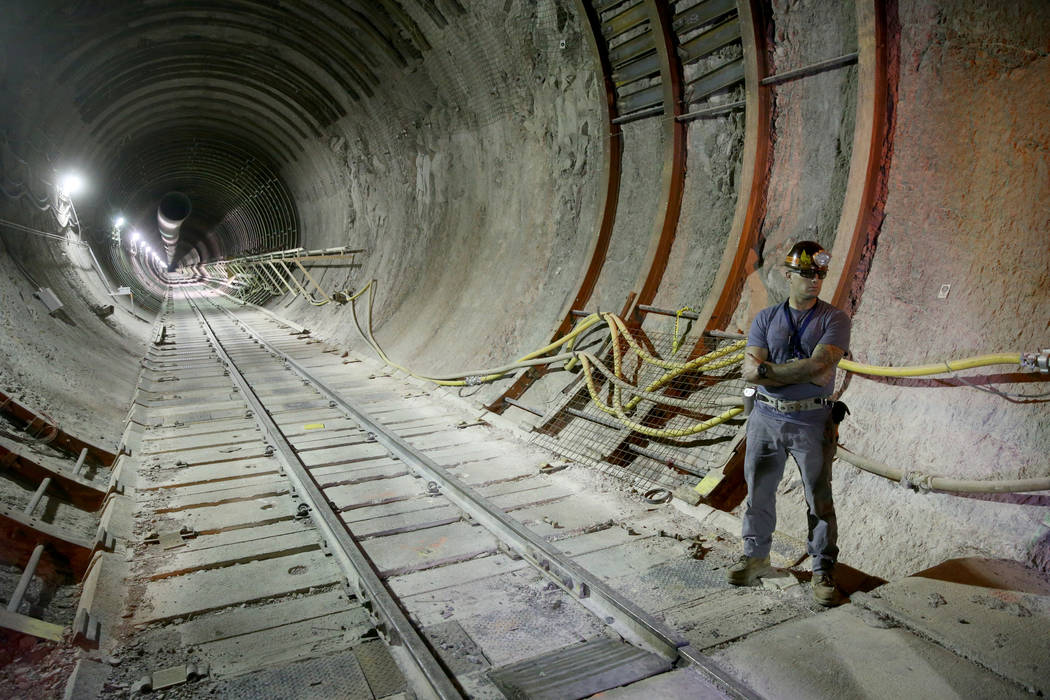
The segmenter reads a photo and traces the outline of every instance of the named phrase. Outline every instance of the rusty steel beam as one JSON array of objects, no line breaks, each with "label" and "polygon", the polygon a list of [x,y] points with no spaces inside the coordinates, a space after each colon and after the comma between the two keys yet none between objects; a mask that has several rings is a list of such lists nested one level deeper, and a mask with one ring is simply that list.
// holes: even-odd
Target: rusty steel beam
[{"label": "rusty steel beam", "polygon": [[705,321],[705,330],[723,330],[727,327],[738,304],[745,281],[757,262],[757,247],[766,205],[772,145],[772,103],[770,88],[761,86],[761,81],[768,73],[768,56],[761,0],[739,0],[738,8],[745,65],[745,137],[737,204],[726,247],[713,287],[722,289],[717,297],[709,298],[700,315]]},{"label": "rusty steel beam", "polygon": [[78,475],[51,468],[0,445],[0,465],[31,480],[40,482],[47,478],[51,479],[54,492],[78,507],[90,511],[98,510],[107,492]]},{"label": "rusty steel beam", "polygon": [[37,412],[23,405],[7,394],[0,392],[0,411],[16,418],[26,423],[26,432],[47,444],[76,456],[84,449],[88,450],[87,454],[91,461],[99,466],[110,467],[116,458],[115,454],[85,442],[61,430],[54,422]]},{"label": "rusty steel beam", "polygon": [[0,562],[15,566],[22,566],[29,558],[37,545],[44,544],[67,561],[72,572],[78,579],[83,575],[90,560],[95,543],[86,537],[68,532],[60,527],[37,518],[26,516],[21,509],[0,505],[0,533],[5,545],[0,554]]},{"label": "rusty steel beam", "polygon": [[650,30],[660,63],[663,115],[662,125],[665,131],[665,150],[662,171],[662,194],[648,257],[649,265],[644,277],[641,281],[629,314],[624,315],[628,325],[641,325],[642,316],[633,312],[639,304],[649,305],[654,300],[665,271],[679,222],[686,173],[687,125],[676,118],[682,114],[682,69],[676,50],[676,39],[672,24],[673,18],[667,3],[660,0],[643,0],[649,20]]},{"label": "rusty steel beam", "polygon": [[[672,24],[673,20],[668,4],[660,0],[643,0],[649,17],[650,30],[660,60],[663,115],[662,123],[665,133],[665,150],[662,171],[662,194],[648,256],[649,265],[636,293],[625,306],[622,315],[630,329],[640,328],[645,314],[639,311],[639,306],[649,306],[654,299],[661,283],[676,234],[680,217],[686,172],[687,138],[687,124],[679,119],[683,112],[683,84],[681,63],[676,51],[676,38]],[[633,433],[626,436],[609,455],[628,449],[637,438]],[[653,407],[647,413],[647,419],[658,415],[662,425],[672,414]]]},{"label": "rusty steel beam", "polygon": [[[715,281],[715,289],[720,281],[723,289],[717,299],[709,300],[700,315],[707,318],[705,331],[726,330],[738,305],[747,278],[758,263],[757,249],[765,210],[772,156],[772,135],[773,131],[771,86],[762,86],[762,80],[769,75],[768,51],[764,5],[760,0],[738,0],[738,5],[745,65],[745,138],[741,182],[734,219],[720,269]],[[710,506],[729,510],[747,495],[742,474],[746,441],[742,439],[719,470],[709,473],[705,500]],[[704,350],[701,338],[691,352],[690,357],[698,355]]]},{"label": "rusty steel beam", "polygon": [[896,8],[893,0],[856,0],[858,43],[857,100],[853,148],[844,202],[832,251],[833,264],[827,284],[835,289],[831,303],[852,315],[860,301],[860,296],[870,265],[883,216],[892,147],[899,54]]},{"label": "rusty steel beam", "polygon": [[[603,202],[598,227],[589,258],[576,294],[565,309],[561,321],[552,334],[552,341],[568,333],[576,322],[571,310],[585,307],[592,295],[605,261],[617,213],[622,170],[622,130],[615,120],[618,116],[613,71],[601,32],[601,19],[589,0],[576,0],[577,12],[588,21],[590,43],[595,63],[600,67],[605,93],[605,103],[601,106],[608,136],[604,139]],[[547,371],[541,365],[529,369],[520,376],[495,400],[486,407],[490,412],[503,413],[509,405],[504,399],[516,399],[521,397],[530,386]]]},{"label": "rusty steel beam", "polygon": [[[714,287],[722,284],[721,294],[713,303],[709,301],[698,317],[702,322],[706,319],[705,334],[722,329],[728,324],[739,301],[740,293],[750,268],[749,261],[756,247],[764,214],[771,150],[772,116],[769,89],[761,85],[761,79],[768,71],[764,24],[761,13],[761,0],[742,0],[737,4],[743,42],[746,98],[746,128],[741,183],[733,226]],[[656,427],[664,425],[675,414],[653,407],[641,421]],[[721,490],[735,486],[740,479],[739,463],[731,459],[722,471],[728,479]],[[705,344],[701,335],[688,356],[692,358],[704,353]],[[668,396],[682,398],[689,392],[668,387],[665,392]],[[676,125],[685,126],[675,119]],[[651,300],[642,302],[648,306]]]}]

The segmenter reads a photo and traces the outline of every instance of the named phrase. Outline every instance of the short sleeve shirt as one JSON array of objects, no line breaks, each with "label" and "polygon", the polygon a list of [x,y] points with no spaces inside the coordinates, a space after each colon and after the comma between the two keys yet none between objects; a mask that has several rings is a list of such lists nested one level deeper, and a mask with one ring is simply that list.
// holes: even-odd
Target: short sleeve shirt
[{"label": "short sleeve shirt", "polygon": [[[747,342],[749,346],[764,348],[768,351],[770,361],[776,364],[783,364],[796,359],[792,349],[791,338],[793,330],[785,315],[785,306],[792,315],[796,329],[800,327],[807,312],[794,309],[784,302],[761,310],[752,323]],[[849,348],[851,322],[847,313],[819,299],[813,309],[813,315],[803,331],[800,344],[804,357],[810,357],[816,346],[821,344],[835,346],[845,351]],[[788,385],[780,387],[758,387],[759,391],[771,397],[788,400],[795,400],[830,395],[834,389],[834,374],[823,387],[810,383]],[[809,423],[825,422],[827,411],[817,410],[782,415],[766,404],[758,403],[755,408],[792,422]]]}]

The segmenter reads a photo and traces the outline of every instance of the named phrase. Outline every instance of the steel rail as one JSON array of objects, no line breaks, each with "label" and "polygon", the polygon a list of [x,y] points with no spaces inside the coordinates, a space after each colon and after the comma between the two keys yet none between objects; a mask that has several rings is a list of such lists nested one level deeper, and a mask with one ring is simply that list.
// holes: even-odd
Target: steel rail
[{"label": "steel rail", "polygon": [[[330,550],[359,593],[358,597],[369,604],[373,613],[388,626],[385,630],[392,644],[400,642],[425,683],[437,698],[463,698],[440,663],[377,574],[369,559],[347,526],[339,517],[317,482],[284,435],[232,358],[228,355],[207,318],[187,294],[186,299],[195,313],[219,359],[229,371],[230,377],[252,409],[258,423],[286,468],[285,472],[297,493],[311,509],[311,514]],[[267,345],[269,352],[277,352]]]},{"label": "steel rail", "polygon": [[476,491],[330,388],[289,355],[273,346],[262,336],[224,307],[216,306],[265,349],[283,360],[285,364],[332,402],[414,472],[440,486],[442,495],[499,538],[502,543],[522,557],[625,639],[664,658],[693,665],[730,696],[736,698],[758,698],[756,694],[706,656],[690,647],[689,643],[664,626],[661,622],[638,607],[544,539],[490,503]]}]

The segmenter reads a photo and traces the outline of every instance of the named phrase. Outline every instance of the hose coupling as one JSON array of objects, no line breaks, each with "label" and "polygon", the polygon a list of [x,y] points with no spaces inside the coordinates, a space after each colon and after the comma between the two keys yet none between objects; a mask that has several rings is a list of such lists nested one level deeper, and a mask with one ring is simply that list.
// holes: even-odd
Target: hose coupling
[{"label": "hose coupling", "polygon": [[1050,372],[1050,348],[1043,348],[1040,352],[1026,353],[1022,355],[1021,362],[1022,367],[1033,370],[1037,370],[1042,373],[1046,373]]}]

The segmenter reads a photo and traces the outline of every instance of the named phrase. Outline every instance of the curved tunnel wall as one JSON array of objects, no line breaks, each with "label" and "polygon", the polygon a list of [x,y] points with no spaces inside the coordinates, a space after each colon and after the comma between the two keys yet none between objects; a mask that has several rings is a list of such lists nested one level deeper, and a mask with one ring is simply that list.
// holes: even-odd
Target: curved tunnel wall
[{"label": "curved tunnel wall", "polygon": [[[108,217],[117,205],[145,218],[166,190],[188,191],[198,216],[187,221],[192,258],[215,259],[299,244],[309,248],[344,245],[364,249],[359,268],[324,270],[320,282],[329,288],[377,280],[376,335],[392,357],[422,371],[447,371],[501,363],[547,342],[577,293],[602,222],[606,139],[617,138],[623,161],[609,244],[588,308],[618,311],[651,269],[663,207],[666,125],[661,114],[624,124],[617,137],[606,121],[604,79],[590,49],[590,27],[577,2],[470,2],[317,5],[313,13],[229,2],[212,15],[166,2],[151,10],[23,14],[27,39],[7,52],[5,91],[23,98],[3,119],[9,142],[51,144],[35,156],[41,170],[57,159],[101,164],[94,197],[79,205],[88,234],[108,235]],[[773,74],[868,47],[854,9],[889,16],[894,63],[891,138],[877,148],[875,172],[883,187],[864,203],[879,218],[863,233],[859,268],[833,271],[824,298],[841,271],[855,290],[854,357],[872,363],[911,364],[994,350],[1032,350],[1046,342],[1047,253],[1046,176],[1046,99],[1046,8],[1040,3],[849,3],[829,16],[823,3],[747,3],[758,22],[764,69]],[[860,69],[849,65],[771,87],[765,170],[755,172],[740,109],[692,121],[686,126],[682,207],[653,301],[659,306],[709,308],[726,287],[729,325],[744,329],[754,311],[785,293],[775,270],[785,247],[801,230],[842,251],[857,230],[846,218],[856,152],[854,131],[865,102]],[[949,381],[876,381],[853,376],[844,395],[854,413],[841,432],[845,445],[891,464],[946,475],[977,478],[1045,476],[1046,403],[1013,403]],[[881,575],[908,573],[951,557],[974,553],[1023,559],[1047,568],[1047,501],[1040,495],[980,499],[912,494],[841,465],[836,472],[844,560]],[[295,301],[274,306],[330,339],[361,345],[346,309]],[[40,400],[60,413],[62,390],[13,343],[11,381],[40,388]],[[84,319],[99,344],[141,354],[144,324],[131,318],[106,332]],[[781,489],[782,530],[806,531],[798,485],[789,477]],[[78,340],[36,313],[26,326],[44,330],[50,352],[61,358]],[[542,405],[566,380],[555,374],[537,384],[525,400]],[[1040,386],[1004,370],[1004,390],[1035,393]],[[33,272],[63,263],[26,252]],[[24,202],[6,200],[6,219],[26,214]],[[91,79],[90,65],[109,65],[110,80]],[[87,268],[69,287],[91,290]],[[687,0],[672,6],[681,15],[704,4]],[[476,394],[489,401],[507,387],[505,383]],[[334,42],[343,46],[326,61],[318,51]],[[734,256],[744,262],[729,279],[723,274]],[[50,79],[47,95],[25,86]],[[133,376],[114,381],[130,395]],[[648,316],[647,327],[664,327],[668,320]],[[935,298],[944,283],[953,284],[946,300]],[[286,33],[262,39],[275,24]],[[7,326],[7,342],[23,331]],[[88,375],[83,389],[103,381]]]}]

